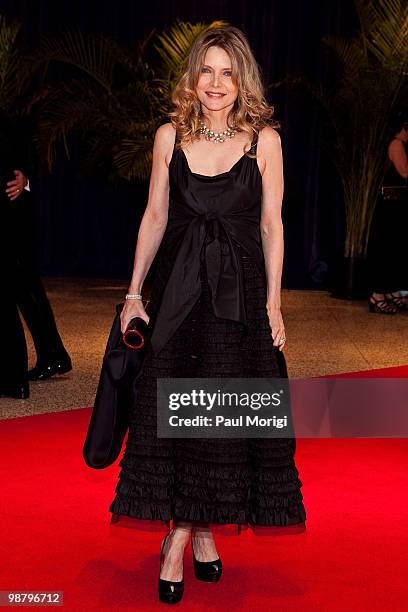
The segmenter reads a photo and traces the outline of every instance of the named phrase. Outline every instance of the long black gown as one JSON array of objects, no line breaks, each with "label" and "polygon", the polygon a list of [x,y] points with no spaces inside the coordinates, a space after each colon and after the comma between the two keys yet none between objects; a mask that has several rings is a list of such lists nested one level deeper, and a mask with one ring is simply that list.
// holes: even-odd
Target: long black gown
[{"label": "long black gown", "polygon": [[[230,171],[214,176],[200,175],[191,171],[183,151],[175,147],[169,168],[170,191],[168,224],[159,251],[155,278],[147,311],[151,319],[153,331],[140,377],[137,381],[133,411],[115,497],[110,507],[113,523],[127,516],[141,521],[131,521],[132,525],[168,526],[173,519],[201,522],[229,534],[250,527],[263,532],[304,531],[306,517],[299,475],[294,460],[296,442],[295,438],[242,439],[158,439],[156,435],[156,378],[165,377],[288,377],[284,354],[274,347],[266,309],[266,277],[260,233],[262,180],[256,159],[243,155]],[[251,152],[256,153],[256,144],[253,140]]]}]

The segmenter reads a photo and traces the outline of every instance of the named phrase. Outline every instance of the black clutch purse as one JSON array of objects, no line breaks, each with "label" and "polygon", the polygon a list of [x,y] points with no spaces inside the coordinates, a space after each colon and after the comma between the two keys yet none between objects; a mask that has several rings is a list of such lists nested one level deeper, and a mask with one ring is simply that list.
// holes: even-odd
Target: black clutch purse
[{"label": "black clutch purse", "polygon": [[408,183],[407,185],[389,186],[382,186],[381,191],[384,200],[408,200]]},{"label": "black clutch purse", "polygon": [[110,333],[105,351],[93,409],[83,449],[83,457],[88,466],[95,469],[100,469],[110,466],[118,457],[129,425],[130,417],[130,411],[134,397],[134,392],[146,352],[150,333],[150,326],[141,318],[134,318],[129,324],[126,332],[122,334],[121,329],[120,314],[124,304],[116,306],[116,313]]},{"label": "black clutch purse", "polygon": [[111,379],[114,384],[125,383],[134,380],[139,375],[144,358],[147,346],[148,332],[149,332],[148,325],[144,320],[139,317],[135,317],[130,322],[126,330],[122,335],[117,347],[106,352],[104,358],[104,363]]}]

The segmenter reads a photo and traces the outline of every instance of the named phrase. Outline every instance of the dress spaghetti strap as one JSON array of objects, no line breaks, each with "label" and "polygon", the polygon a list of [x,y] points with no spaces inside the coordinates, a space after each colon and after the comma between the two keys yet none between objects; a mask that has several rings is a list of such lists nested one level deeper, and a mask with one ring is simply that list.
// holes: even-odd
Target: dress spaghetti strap
[{"label": "dress spaghetti strap", "polygon": [[255,154],[257,153],[258,135],[257,133],[254,133],[252,140],[250,151],[251,153]]}]

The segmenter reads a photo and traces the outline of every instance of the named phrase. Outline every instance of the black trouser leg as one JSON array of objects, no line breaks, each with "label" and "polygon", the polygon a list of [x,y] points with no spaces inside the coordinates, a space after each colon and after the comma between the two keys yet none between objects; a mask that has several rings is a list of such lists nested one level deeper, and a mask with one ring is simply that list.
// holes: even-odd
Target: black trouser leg
[{"label": "black trouser leg", "polygon": [[13,295],[3,295],[0,301],[0,332],[1,336],[0,351],[0,390],[10,386],[18,386],[25,382],[27,378],[28,359],[26,341],[22,324],[17,307],[13,300]]},{"label": "black trouser leg", "polygon": [[19,280],[19,284],[17,296],[18,304],[33,339],[37,355],[37,364],[43,364],[52,359],[62,359],[67,356],[67,353],[57,329],[53,313],[42,282],[38,274],[32,270],[27,270],[19,266],[18,274]]}]

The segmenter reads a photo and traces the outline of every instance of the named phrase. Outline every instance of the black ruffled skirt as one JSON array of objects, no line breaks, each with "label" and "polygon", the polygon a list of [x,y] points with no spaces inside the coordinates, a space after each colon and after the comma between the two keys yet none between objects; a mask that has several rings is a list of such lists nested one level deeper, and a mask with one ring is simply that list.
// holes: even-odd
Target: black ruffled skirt
[{"label": "black ruffled skirt", "polygon": [[[133,519],[131,527],[155,528],[158,524],[167,528],[172,520],[194,521],[225,533],[236,533],[249,527],[260,533],[300,532],[304,530],[306,517],[301,490],[302,485],[294,460],[296,442],[295,438],[243,439],[161,439],[156,437],[156,378],[164,377],[288,377],[284,354],[273,345],[266,309],[266,278],[261,276],[254,260],[240,248],[244,273],[248,330],[247,335],[241,322],[217,318],[213,313],[204,263],[201,268],[202,293],[200,298],[171,339],[155,357],[148,347],[141,375],[136,384],[134,406],[125,451],[119,465],[121,469],[114,499],[110,507],[115,522],[126,517]],[[148,312],[153,319],[166,279],[165,267],[159,263]]]}]

